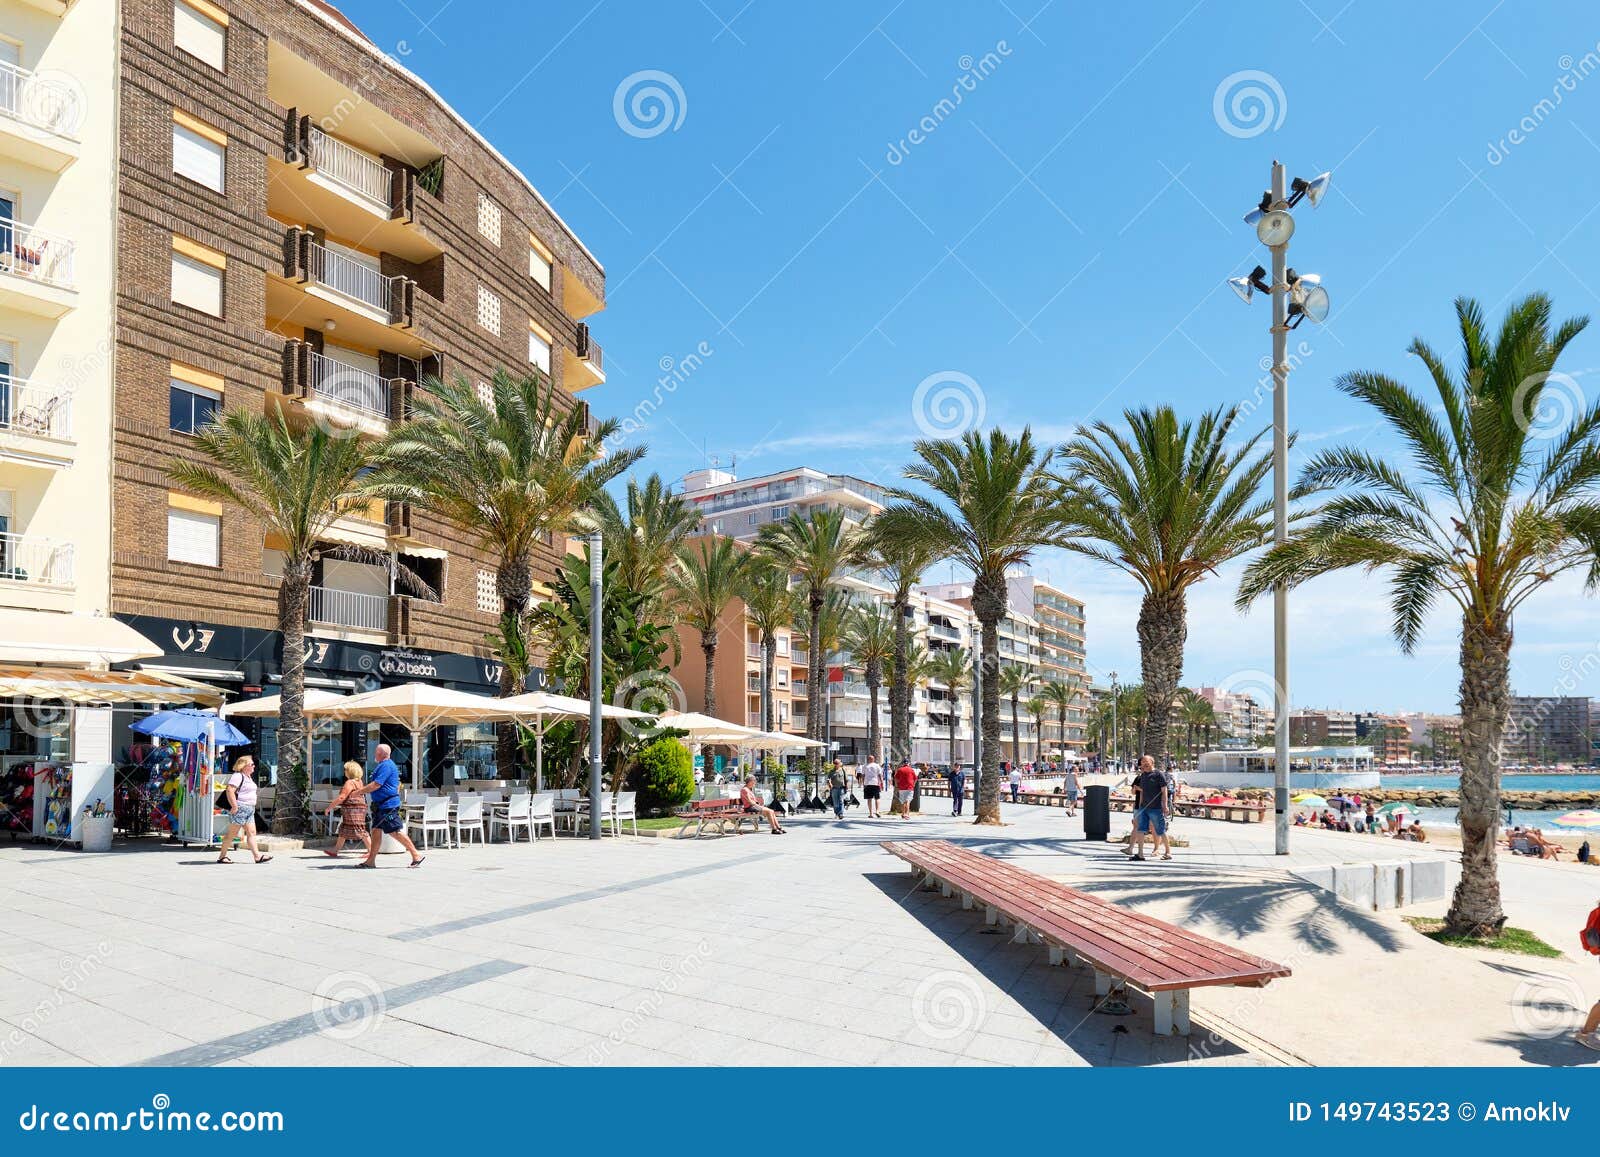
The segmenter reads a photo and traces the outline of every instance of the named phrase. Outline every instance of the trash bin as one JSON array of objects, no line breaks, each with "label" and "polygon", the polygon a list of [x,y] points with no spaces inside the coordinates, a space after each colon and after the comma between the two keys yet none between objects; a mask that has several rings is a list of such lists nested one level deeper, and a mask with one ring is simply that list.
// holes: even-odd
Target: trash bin
[{"label": "trash bin", "polygon": [[1103,842],[1108,839],[1110,828],[1110,787],[1103,785],[1088,785],[1085,790],[1083,815],[1086,840]]},{"label": "trash bin", "polygon": [[109,852],[111,848],[114,818],[112,814],[107,813],[97,816],[85,816],[80,819],[81,844],[83,852]]}]

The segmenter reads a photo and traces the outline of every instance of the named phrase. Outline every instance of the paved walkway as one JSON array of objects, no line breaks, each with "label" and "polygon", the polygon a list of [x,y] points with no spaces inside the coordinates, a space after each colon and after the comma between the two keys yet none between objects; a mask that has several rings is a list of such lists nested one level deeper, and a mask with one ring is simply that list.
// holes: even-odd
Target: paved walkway
[{"label": "paved walkway", "polygon": [[[1193,845],[1173,863],[1128,864],[1114,846],[1089,844],[1060,810],[1007,806],[1008,827],[982,830],[934,813],[905,822],[797,818],[789,835],[698,840],[571,840],[433,852],[419,871],[388,855],[377,872],[357,872],[316,852],[279,854],[272,864],[217,866],[200,850],[135,850],[94,857],[17,844],[0,851],[0,1064],[1016,1064],[1565,1063],[1573,1049],[1517,1025],[1511,998],[1535,968],[1443,949],[1409,932],[1395,916],[1357,913],[1288,875],[1271,850],[1271,826],[1181,821]],[[955,839],[1292,964],[1297,975],[1262,990],[1206,990],[1195,997],[1196,1019],[1211,1028],[1189,1039],[1152,1037],[1147,1001],[1123,1018],[1095,1013],[1090,975],[1048,965],[1042,948],[1014,945],[953,902],[920,890],[876,841],[913,835]],[[1296,832],[1294,865],[1349,860],[1352,836]],[[1427,853],[1385,843],[1381,858]]]}]

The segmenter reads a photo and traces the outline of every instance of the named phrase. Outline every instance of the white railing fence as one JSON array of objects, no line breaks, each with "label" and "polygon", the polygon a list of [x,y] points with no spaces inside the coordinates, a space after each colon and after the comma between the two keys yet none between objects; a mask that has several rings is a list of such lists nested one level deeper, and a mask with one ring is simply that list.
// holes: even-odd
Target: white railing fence
[{"label": "white railing fence", "polygon": [[72,398],[70,392],[55,386],[33,383],[25,379],[0,374],[0,429],[66,440],[72,438]]},{"label": "white railing fence", "polygon": [[82,118],[83,98],[75,80],[62,73],[38,74],[13,64],[0,62],[0,112],[20,120],[41,133],[70,137],[75,136]]},{"label": "white railing fence", "polygon": [[311,163],[317,171],[353,192],[373,202],[386,213],[390,206],[390,172],[378,158],[327,134],[313,126],[309,132],[309,150]]},{"label": "white railing fence", "polygon": [[374,372],[341,362],[334,358],[309,350],[309,386],[314,393],[345,406],[387,419],[390,411],[390,382]]},{"label": "white railing fence", "polygon": [[68,289],[75,285],[74,258],[74,243],[68,238],[0,216],[0,271]]},{"label": "white railing fence", "polygon": [[386,630],[387,625],[387,599],[383,596],[316,586],[310,588],[308,618],[315,622],[374,631]]},{"label": "white railing fence", "polygon": [[74,581],[74,545],[69,542],[14,533],[0,533],[0,580],[47,586],[70,587]]},{"label": "white railing fence", "polygon": [[398,277],[384,276],[379,270],[324,245],[309,241],[307,248],[307,276],[327,288],[386,313],[392,312]]}]

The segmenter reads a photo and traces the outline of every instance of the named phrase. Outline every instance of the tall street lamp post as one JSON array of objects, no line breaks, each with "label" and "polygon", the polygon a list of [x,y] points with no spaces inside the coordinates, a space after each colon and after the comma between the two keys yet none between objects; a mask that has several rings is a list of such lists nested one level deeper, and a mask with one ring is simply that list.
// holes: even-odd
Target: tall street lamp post
[{"label": "tall street lamp post", "polygon": [[[1274,544],[1280,545],[1288,541],[1287,481],[1288,424],[1287,419],[1287,334],[1307,318],[1317,324],[1327,319],[1329,297],[1316,274],[1299,275],[1287,266],[1287,248],[1296,226],[1290,210],[1305,198],[1316,208],[1326,193],[1331,175],[1325,172],[1308,181],[1297,177],[1287,188],[1284,165],[1274,160],[1271,171],[1271,187],[1245,219],[1271,254],[1271,283],[1265,282],[1266,272],[1259,264],[1248,276],[1228,279],[1231,287],[1247,304],[1256,290],[1270,295],[1271,302],[1273,405],[1273,465]],[[1275,850],[1280,856],[1289,854],[1289,803],[1290,791],[1289,740],[1288,591],[1281,582],[1274,588]]]}]

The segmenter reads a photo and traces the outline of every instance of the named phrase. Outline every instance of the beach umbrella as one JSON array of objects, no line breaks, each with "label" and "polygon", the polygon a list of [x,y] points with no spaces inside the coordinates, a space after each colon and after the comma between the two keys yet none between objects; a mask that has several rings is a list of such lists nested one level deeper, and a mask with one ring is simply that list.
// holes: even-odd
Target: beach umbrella
[{"label": "beach umbrella", "polygon": [[1418,815],[1417,809],[1412,805],[1404,801],[1394,801],[1383,805],[1376,809],[1376,816],[1387,817],[1391,815],[1409,815],[1414,818]]},{"label": "beach umbrella", "polygon": [[[591,704],[589,700],[541,691],[535,691],[498,700],[502,707],[515,713],[519,721],[531,720],[536,742],[536,760],[535,791],[542,791],[542,744],[547,718],[573,718],[587,721],[591,715]],[[601,702],[601,719],[634,720],[653,719],[651,715]]]},{"label": "beach umbrella", "polygon": [[1304,793],[1293,798],[1291,802],[1295,805],[1320,809],[1328,806],[1328,800],[1320,795],[1313,793]]},{"label": "beach umbrella", "polygon": [[132,730],[156,738],[190,743],[211,742],[219,746],[232,746],[249,745],[250,740],[235,727],[214,713],[191,708],[181,708],[157,712],[129,725]]},{"label": "beach umbrella", "polygon": [[1567,813],[1557,818],[1553,822],[1561,827],[1588,829],[1600,829],[1600,812],[1592,809],[1584,809]]}]

